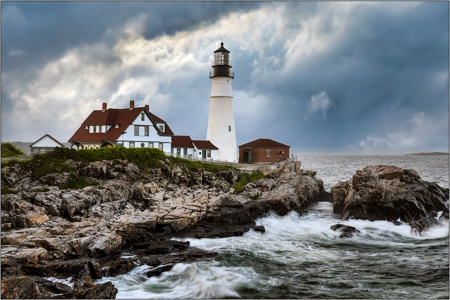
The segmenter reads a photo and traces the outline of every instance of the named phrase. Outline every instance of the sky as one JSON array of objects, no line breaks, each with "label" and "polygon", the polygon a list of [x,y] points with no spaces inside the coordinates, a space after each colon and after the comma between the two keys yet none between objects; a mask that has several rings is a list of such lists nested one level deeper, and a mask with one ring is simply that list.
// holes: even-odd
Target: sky
[{"label": "sky", "polygon": [[206,139],[211,83],[209,76],[213,54],[222,41],[231,54],[233,78],[233,105],[238,146],[259,138],[268,138],[291,146],[291,153],[331,153],[398,154],[416,152],[449,151],[449,2],[151,2],[13,2],[1,1],[1,65],[2,85],[1,122],[2,141],[34,142],[47,133],[61,142],[67,142],[92,111],[101,109],[103,101],[111,108],[127,108],[132,98],[138,106],[150,105],[150,111],[167,122],[176,135],[190,135],[192,139]]}]

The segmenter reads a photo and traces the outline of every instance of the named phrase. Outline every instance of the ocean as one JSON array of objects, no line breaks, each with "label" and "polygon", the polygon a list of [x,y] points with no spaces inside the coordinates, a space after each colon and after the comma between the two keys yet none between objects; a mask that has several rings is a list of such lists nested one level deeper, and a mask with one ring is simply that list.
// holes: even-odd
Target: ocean
[{"label": "ocean", "polygon": [[[307,208],[307,214],[300,215],[294,212],[282,217],[272,214],[255,221],[259,225],[264,225],[266,233],[250,231],[240,237],[208,239],[186,239],[194,247],[219,252],[214,258],[192,263],[175,265],[171,270],[157,277],[146,278],[143,274],[151,268],[147,266],[140,266],[125,274],[115,277],[100,278],[96,283],[111,281],[119,291],[116,298],[136,299],[219,298],[243,298],[247,299],[266,298],[307,298],[359,298],[374,299],[449,298],[449,228],[448,223],[434,227],[420,235],[412,234],[407,224],[395,225],[391,222],[355,220],[342,221],[332,211],[332,203],[318,202]],[[304,155],[298,157],[302,162],[302,168],[316,170],[317,176],[323,180],[327,192],[335,183],[351,178],[355,171],[368,165],[385,164],[395,165],[399,167],[415,169],[424,180],[433,181],[444,187],[448,187],[449,169],[449,156],[361,155]],[[342,239],[329,227],[338,223],[356,227],[361,232],[350,238]]]}]

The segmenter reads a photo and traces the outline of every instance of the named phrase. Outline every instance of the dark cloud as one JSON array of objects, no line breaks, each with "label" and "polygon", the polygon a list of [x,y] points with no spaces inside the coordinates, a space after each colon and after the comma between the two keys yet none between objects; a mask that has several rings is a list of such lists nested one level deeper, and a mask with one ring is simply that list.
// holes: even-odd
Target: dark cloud
[{"label": "dark cloud", "polygon": [[[394,131],[416,112],[421,111],[431,115],[448,116],[448,84],[438,87],[434,82],[438,73],[446,74],[448,78],[448,3],[427,3],[403,13],[386,10],[389,5],[374,7],[370,4],[361,4],[346,22],[346,35],[328,51],[312,54],[291,68],[291,72],[281,73],[266,73],[258,86],[262,93],[267,93],[277,102],[281,101],[285,105],[278,105],[285,113],[284,119],[298,121],[289,123],[290,130],[286,137],[292,144],[305,144],[320,147],[328,145],[338,149],[346,146],[358,139],[363,139],[367,133],[378,134]],[[329,110],[327,120],[317,119],[302,120],[309,98],[321,91],[326,91],[333,101],[335,108]],[[316,34],[333,33],[329,22],[324,22],[323,28]],[[282,128],[266,127],[274,135],[282,136]],[[439,145],[441,149],[449,143],[445,138]],[[296,9],[291,5],[291,13]],[[301,10],[299,3],[296,10]]]},{"label": "dark cloud", "polygon": [[[93,90],[92,94],[78,92],[81,102],[87,105],[94,101],[110,101],[128,79],[136,79],[135,89],[118,96],[116,103],[125,106],[129,99],[150,104],[157,115],[169,122],[176,133],[188,134],[197,139],[205,138],[211,83],[208,77],[209,67],[205,67],[205,49],[192,49],[196,62],[189,65],[179,62],[185,69],[178,72],[159,69],[145,64],[128,66],[113,50],[122,39],[135,39],[124,34],[124,27],[137,22],[144,45],[164,36],[173,38],[180,32],[208,31],[234,11],[250,17],[238,18],[223,28],[239,27],[241,31],[219,32],[216,27],[214,41],[195,44],[199,47],[216,42],[224,35],[226,46],[231,52],[235,77],[233,82],[235,117],[238,145],[259,138],[271,138],[301,149],[336,151],[361,150],[383,144],[387,151],[393,151],[396,146],[407,148],[401,139],[412,141],[411,147],[424,147],[418,151],[444,151],[448,146],[448,127],[435,129],[429,120],[448,120],[448,2],[421,3],[285,2],[13,2],[2,4],[2,60],[4,84],[19,80],[26,91],[47,64],[61,59],[67,51],[75,51],[81,65],[72,68],[81,79],[104,73],[108,79],[99,91]],[[12,89],[2,88],[2,113],[12,114],[17,103],[26,103],[12,94]],[[2,118],[4,132],[14,128],[12,116],[6,121]],[[422,145],[416,141],[428,131],[436,137],[426,139]],[[161,61],[167,60],[174,53],[172,48],[161,54]],[[101,70],[83,70],[87,66],[98,66]],[[142,48],[133,48],[137,55],[142,53]],[[325,92],[329,103],[319,96]],[[148,93],[154,93],[154,97],[149,100]]]}]

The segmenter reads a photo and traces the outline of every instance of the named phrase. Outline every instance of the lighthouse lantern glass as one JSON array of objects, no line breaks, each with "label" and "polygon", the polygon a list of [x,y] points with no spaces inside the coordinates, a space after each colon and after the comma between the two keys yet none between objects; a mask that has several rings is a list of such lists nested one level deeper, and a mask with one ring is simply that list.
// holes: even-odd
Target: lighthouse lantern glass
[{"label": "lighthouse lantern glass", "polygon": [[217,65],[228,65],[229,63],[229,56],[227,52],[216,52],[214,55],[214,64]]}]

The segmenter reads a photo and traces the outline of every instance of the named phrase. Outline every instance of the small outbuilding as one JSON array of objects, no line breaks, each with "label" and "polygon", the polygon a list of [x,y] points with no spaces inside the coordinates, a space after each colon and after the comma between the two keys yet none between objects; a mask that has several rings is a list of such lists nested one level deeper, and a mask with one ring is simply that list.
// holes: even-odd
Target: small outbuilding
[{"label": "small outbuilding", "polygon": [[239,163],[268,163],[277,162],[285,160],[289,158],[289,152],[290,146],[274,141],[270,139],[259,139],[239,146]]},{"label": "small outbuilding", "polygon": [[64,145],[48,134],[46,134],[35,142],[33,143],[29,146],[31,149],[31,153],[41,153],[45,152],[50,151],[57,147],[65,147]]}]

